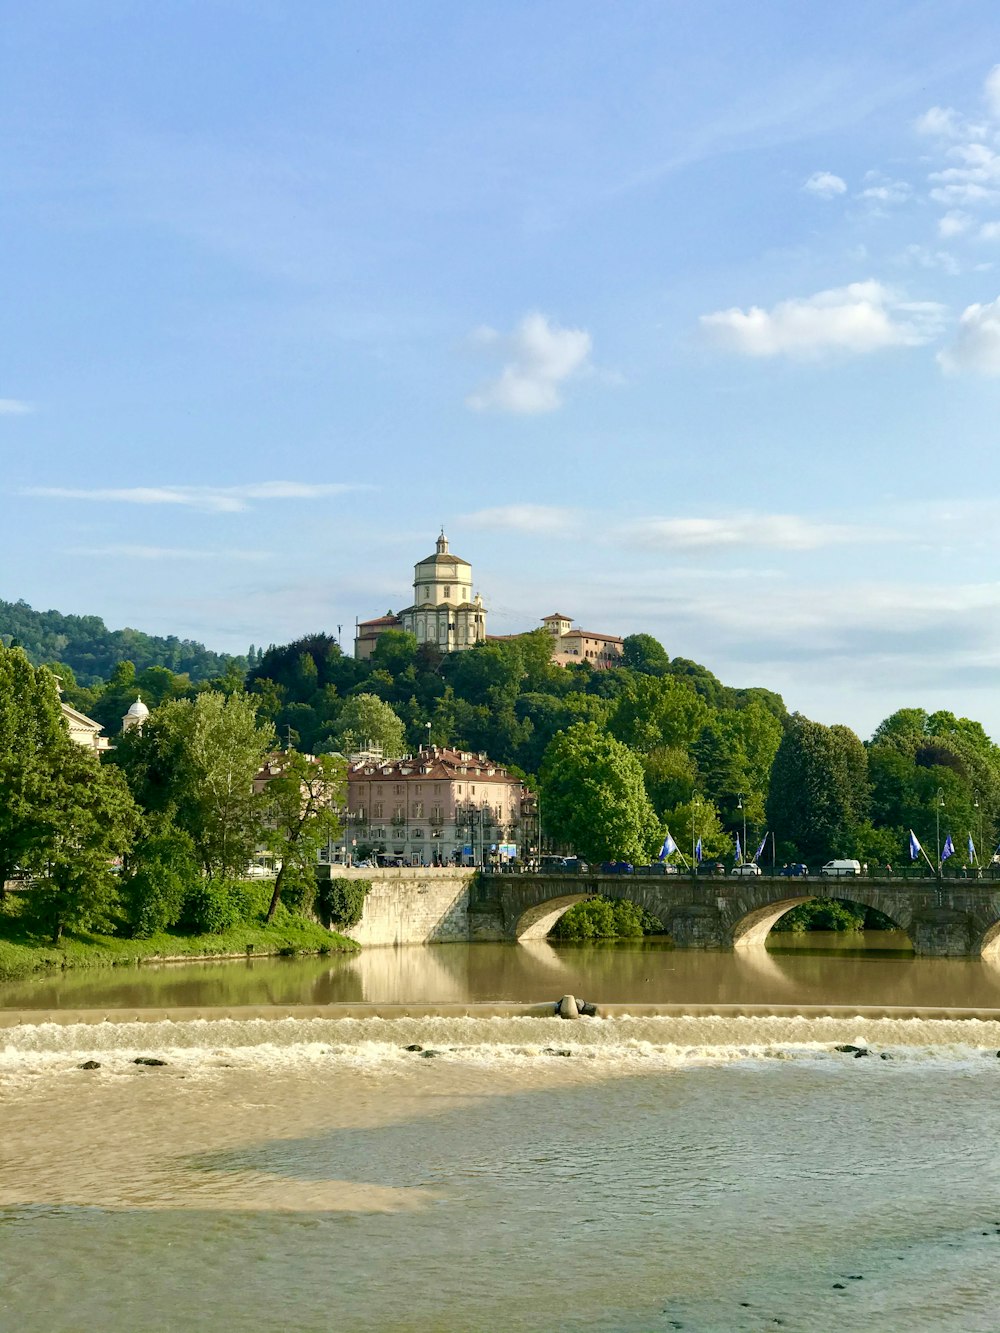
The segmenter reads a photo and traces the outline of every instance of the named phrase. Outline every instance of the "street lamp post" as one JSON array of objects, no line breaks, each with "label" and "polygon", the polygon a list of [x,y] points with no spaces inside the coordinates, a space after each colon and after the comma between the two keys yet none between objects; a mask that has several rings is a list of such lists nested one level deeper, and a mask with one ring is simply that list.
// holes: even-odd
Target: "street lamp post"
[{"label": "street lamp post", "polygon": [[942,873],[941,847],[940,832],[940,811],[944,804],[944,799],[943,788],[939,787],[937,790],[935,807],[936,819],[937,866],[937,873],[939,880]]},{"label": "street lamp post", "polygon": [[742,792],[738,796],[737,810],[742,812],[743,834],[743,840],[741,846],[741,862],[747,860],[747,854],[746,833],[747,829],[746,818],[746,812],[744,804]]},{"label": "street lamp post", "polygon": [[977,869],[980,877],[982,873],[982,852],[984,845],[984,819],[983,812],[978,793],[977,792],[974,802],[974,807],[978,812],[979,831],[980,835],[979,843],[976,851]]},{"label": "street lamp post", "polygon": [[691,824],[692,850],[692,874],[696,873],[697,868],[696,853],[698,835],[698,827],[700,823],[699,815],[702,802],[699,793],[694,793],[692,797],[691,806],[692,813]]}]

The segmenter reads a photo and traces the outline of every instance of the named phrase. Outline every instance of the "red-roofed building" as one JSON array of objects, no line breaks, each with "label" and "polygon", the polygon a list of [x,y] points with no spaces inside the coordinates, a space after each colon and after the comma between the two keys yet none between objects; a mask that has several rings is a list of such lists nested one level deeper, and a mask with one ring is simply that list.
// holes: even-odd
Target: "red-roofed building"
[{"label": "red-roofed building", "polygon": [[585,661],[596,669],[605,669],[622,665],[623,640],[617,636],[574,628],[571,618],[559,613],[554,613],[542,619],[543,626],[553,637],[553,663],[564,666]]},{"label": "red-roofed building", "polygon": [[396,858],[408,865],[477,864],[525,859],[533,853],[536,836],[532,819],[533,799],[520,780],[485,755],[433,746],[424,748],[416,755],[383,762],[374,757],[360,757],[349,764],[347,837],[356,846],[371,846],[380,857]]}]

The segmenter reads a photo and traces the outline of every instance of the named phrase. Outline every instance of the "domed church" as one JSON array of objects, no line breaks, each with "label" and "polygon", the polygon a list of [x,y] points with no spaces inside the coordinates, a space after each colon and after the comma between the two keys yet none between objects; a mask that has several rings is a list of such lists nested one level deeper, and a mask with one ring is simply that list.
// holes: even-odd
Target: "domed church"
[{"label": "domed church", "polygon": [[443,652],[463,651],[486,639],[486,609],[479,593],[473,594],[472,568],[469,562],[450,552],[448,540],[442,528],[433,554],[417,562],[414,568],[414,603],[399,612],[356,624],[355,657],[361,659],[370,657],[380,634],[392,628],[412,632],[420,644],[433,643]]}]

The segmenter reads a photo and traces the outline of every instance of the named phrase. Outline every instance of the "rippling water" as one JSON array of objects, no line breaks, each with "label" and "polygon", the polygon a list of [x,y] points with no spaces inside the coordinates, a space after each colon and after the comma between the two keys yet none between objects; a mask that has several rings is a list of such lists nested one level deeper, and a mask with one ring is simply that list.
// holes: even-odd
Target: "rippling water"
[{"label": "rippling water", "polygon": [[[621,1016],[566,1024],[551,1017],[347,1017],[71,1022],[96,997],[73,986],[58,1019],[10,1012],[0,1033],[0,1330],[995,1330],[1000,1295],[1000,1020],[863,1017]],[[486,999],[536,1000],[557,990],[550,968],[569,967],[571,986],[599,999],[595,979],[626,1003],[639,975],[638,959],[667,965],[703,955],[634,951],[613,988],[610,964],[587,968],[586,954],[521,955]],[[236,968],[224,1005],[261,1004],[265,976],[276,1004],[315,1003],[326,972]],[[948,1007],[955,969],[944,968],[937,983],[915,986],[912,959],[822,961],[905,969],[863,990],[870,1001]],[[378,974],[394,1003],[405,970],[427,1001],[418,957]],[[823,985],[815,970],[792,983],[818,1003]],[[726,995],[773,1000],[773,981]],[[459,957],[427,960],[454,980]],[[710,982],[682,972],[694,1002]],[[136,977],[105,977],[102,985],[145,985]],[[53,992],[38,990],[42,1008],[58,1012]],[[863,1057],[833,1047],[847,1043],[868,1049]]]}]

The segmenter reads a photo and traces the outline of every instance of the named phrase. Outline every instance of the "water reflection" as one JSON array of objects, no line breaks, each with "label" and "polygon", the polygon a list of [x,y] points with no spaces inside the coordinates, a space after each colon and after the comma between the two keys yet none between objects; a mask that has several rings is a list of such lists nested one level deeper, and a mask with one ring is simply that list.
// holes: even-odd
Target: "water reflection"
[{"label": "water reflection", "polygon": [[568,992],[599,1003],[785,1004],[896,1005],[919,1007],[1000,1007],[1000,965],[981,959],[915,959],[897,932],[860,935],[772,935],[769,949],[719,953],[675,949],[666,941],[653,939],[612,944],[454,944],[366,949],[359,954],[334,958],[256,959],[211,963],[206,961],[74,972],[24,980],[0,987],[0,1009],[126,1009],[353,1003],[463,1003],[498,1001],[538,1003]]}]

